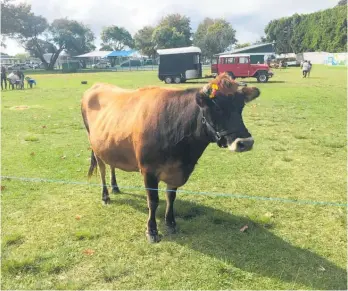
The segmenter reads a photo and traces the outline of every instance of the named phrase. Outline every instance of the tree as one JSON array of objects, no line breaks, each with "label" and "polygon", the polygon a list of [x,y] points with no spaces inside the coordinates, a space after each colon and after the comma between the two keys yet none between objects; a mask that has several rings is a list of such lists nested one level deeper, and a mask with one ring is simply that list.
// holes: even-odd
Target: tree
[{"label": "tree", "polygon": [[[31,12],[31,6],[26,4],[14,4],[12,0],[3,0],[1,3],[2,13],[1,26],[1,33],[16,40],[33,56],[39,58],[47,69],[53,69],[56,61],[63,50],[73,55],[80,54],[91,50],[95,48],[93,44],[94,36],[90,29],[81,23],[73,20],[63,19],[54,20],[50,26],[44,17],[36,15]],[[48,63],[44,57],[47,52],[52,54],[50,61]]]},{"label": "tree", "polygon": [[135,48],[139,50],[142,54],[152,58],[155,56],[156,52],[155,45],[153,41],[152,40],[152,36],[154,31],[154,27],[150,26],[145,26],[136,33],[134,37],[135,44]]},{"label": "tree", "polygon": [[236,43],[235,35],[235,31],[229,23],[223,19],[214,19],[206,18],[199,25],[193,39],[193,43],[197,46],[201,48],[203,56],[208,58],[212,58],[216,54],[220,53],[224,51],[233,44]]},{"label": "tree", "polygon": [[258,38],[258,40],[253,43],[255,44],[260,44],[267,43],[267,38],[265,36],[261,36],[259,40]]},{"label": "tree", "polygon": [[[73,55],[83,53],[95,48],[92,42],[94,41],[94,36],[92,32],[82,24],[76,21],[65,19],[57,19],[53,21],[51,25],[47,27],[44,31],[39,30],[37,34],[35,29],[28,33],[21,33],[18,38],[24,46],[26,50],[30,52],[34,56],[40,59],[48,70],[52,70],[60,54],[63,50]],[[52,54],[48,63],[43,55],[48,53]],[[28,23],[28,24],[30,28],[30,23]]]},{"label": "tree", "polygon": [[27,15],[29,15],[31,8],[31,6],[27,4],[21,3],[17,5],[13,4],[13,0],[2,0],[1,3],[1,33],[2,35],[11,36],[19,32],[21,28],[22,20]]},{"label": "tree", "polygon": [[238,44],[238,42],[235,46],[235,49],[239,49],[247,47],[251,45],[250,43],[244,43]]},{"label": "tree", "polygon": [[198,47],[201,48],[203,56],[207,56],[208,49],[206,41],[207,41],[207,36],[208,28],[214,24],[214,20],[210,18],[207,17],[199,24],[196,31],[193,36],[193,44]]},{"label": "tree", "polygon": [[154,30],[152,36],[152,41],[155,45],[156,48],[173,48],[178,47],[189,46],[192,44],[191,37],[192,36],[190,24],[190,20],[188,17],[178,14],[170,14],[161,19],[161,20],[157,26]]},{"label": "tree", "polygon": [[295,14],[290,17],[282,18],[270,21],[265,29],[267,40],[276,42],[276,53],[287,53],[292,52],[297,53],[309,51],[319,51],[342,52],[347,50],[347,5],[343,6],[337,6],[333,8],[320,11],[314,13],[301,15]]},{"label": "tree", "polygon": [[[17,19],[21,24],[21,26],[17,32],[13,36],[16,40],[20,42],[25,49],[33,56],[37,57],[42,61],[46,68],[49,68],[50,66],[45,59],[43,55],[48,52],[53,52],[53,46],[45,40],[40,38],[49,27],[49,25],[46,19],[40,16],[37,16],[30,12],[27,14],[23,14],[21,19]],[[53,68],[54,63],[51,67]]]},{"label": "tree", "polygon": [[83,24],[73,20],[63,19],[56,19],[52,24],[50,29],[53,39],[54,43],[60,43],[64,44],[65,51],[70,55],[74,56],[88,52],[92,51],[96,48],[94,44],[95,37],[93,33],[87,26]]},{"label": "tree", "polygon": [[[33,27],[39,31],[40,30],[45,30],[48,26],[43,19],[38,17],[36,19],[33,13],[31,13],[31,5],[21,3],[16,5],[12,0],[1,0],[1,34],[2,38],[1,42],[1,46],[5,46],[4,40],[6,37],[13,38],[22,34],[27,35],[31,30],[32,32]],[[45,27],[42,29],[38,22]],[[29,27],[27,26],[33,22]]]},{"label": "tree", "polygon": [[183,47],[188,45],[185,41],[185,36],[181,33],[174,27],[172,28],[168,26],[163,26],[155,29],[153,33],[153,41],[156,45],[154,46],[157,48],[170,48]]},{"label": "tree", "polygon": [[[74,56],[89,52],[96,48],[94,44],[95,37],[92,31],[85,25],[74,20],[69,20],[65,18],[63,19],[58,19],[53,21],[50,28],[50,32],[52,37],[52,41],[60,47],[62,47],[69,55]],[[84,68],[87,64],[83,61]]]},{"label": "tree", "polygon": [[101,34],[102,45],[102,48],[113,48],[110,50],[115,50],[119,51],[125,49],[126,47],[133,48],[134,46],[134,41],[131,35],[125,28],[116,26],[110,26],[105,28],[104,28]]},{"label": "tree", "polygon": [[110,45],[102,44],[99,50],[102,51],[113,51],[113,49]]},{"label": "tree", "polygon": [[27,60],[30,56],[29,54],[25,53],[19,53],[14,56],[14,57],[20,60],[20,62],[23,62]]},{"label": "tree", "polygon": [[340,0],[337,5],[338,6],[347,6],[347,0]]}]

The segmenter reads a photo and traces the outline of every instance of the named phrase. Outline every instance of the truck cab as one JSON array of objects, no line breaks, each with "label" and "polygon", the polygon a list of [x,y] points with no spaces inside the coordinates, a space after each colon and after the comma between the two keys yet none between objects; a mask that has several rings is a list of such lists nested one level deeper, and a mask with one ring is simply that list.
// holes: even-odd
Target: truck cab
[{"label": "truck cab", "polygon": [[266,64],[251,64],[250,59],[250,55],[244,54],[235,54],[231,55],[223,55],[219,56],[212,61],[211,67],[211,71],[212,75],[217,75],[221,73],[227,72],[233,79],[238,78],[245,78],[252,77],[257,78],[258,82],[265,83],[273,76],[273,72],[271,72],[269,66]]}]

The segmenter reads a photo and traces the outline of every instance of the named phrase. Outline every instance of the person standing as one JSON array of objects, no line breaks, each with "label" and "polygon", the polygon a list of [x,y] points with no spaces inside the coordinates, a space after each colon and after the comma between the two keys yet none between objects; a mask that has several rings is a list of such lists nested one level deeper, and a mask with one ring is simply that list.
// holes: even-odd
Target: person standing
[{"label": "person standing", "polygon": [[1,66],[1,90],[5,89],[4,88],[4,86],[7,91],[7,75],[6,68],[3,66]]},{"label": "person standing", "polygon": [[307,75],[309,68],[309,64],[306,59],[303,63],[302,67],[303,77],[304,78],[308,77],[307,76]]},{"label": "person standing", "polygon": [[24,73],[20,70],[19,69],[16,73],[17,77],[18,76],[20,80],[20,89],[24,89]]},{"label": "person standing", "polygon": [[308,64],[309,66],[307,75],[309,78],[311,70],[312,66],[312,65],[311,61],[308,61]]},{"label": "person standing", "polygon": [[269,58],[268,54],[265,54],[264,57],[264,64],[267,64],[268,62],[268,58]]}]

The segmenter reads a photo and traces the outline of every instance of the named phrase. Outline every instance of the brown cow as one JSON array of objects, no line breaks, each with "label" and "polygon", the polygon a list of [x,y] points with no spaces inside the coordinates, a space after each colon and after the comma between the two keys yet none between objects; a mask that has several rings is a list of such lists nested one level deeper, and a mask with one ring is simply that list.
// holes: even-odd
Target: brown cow
[{"label": "brown cow", "polygon": [[226,74],[221,74],[202,88],[176,89],[170,89],[155,87],[150,87],[133,90],[127,90],[112,85],[102,84],[96,84],[85,92],[82,101],[82,115],[88,134],[92,150],[91,161],[89,176],[93,174],[94,169],[99,166],[103,188],[102,193],[102,200],[107,204],[110,200],[105,178],[106,170],[106,163],[111,169],[111,183],[113,192],[118,193],[119,189],[116,181],[115,168],[127,171],[140,171],[143,176],[146,189],[149,212],[146,234],[150,242],[159,242],[159,238],[155,216],[159,200],[157,191],[159,180],[167,183],[165,222],[171,232],[175,232],[176,225],[173,210],[173,204],[176,197],[176,190],[185,184],[193,171],[198,160],[210,142],[215,142],[221,147],[227,147],[232,151],[241,152],[251,150],[254,141],[243,122],[242,111],[245,104],[259,96],[260,92],[256,87],[238,89],[238,84]]}]

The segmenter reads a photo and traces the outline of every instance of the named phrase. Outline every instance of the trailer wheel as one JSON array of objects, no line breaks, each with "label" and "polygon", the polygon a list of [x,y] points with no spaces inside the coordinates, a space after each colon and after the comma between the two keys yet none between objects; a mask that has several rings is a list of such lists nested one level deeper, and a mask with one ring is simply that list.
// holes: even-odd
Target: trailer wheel
[{"label": "trailer wheel", "polygon": [[178,84],[181,83],[182,80],[180,76],[176,76],[175,78],[174,76],[174,83]]},{"label": "trailer wheel", "polygon": [[165,81],[166,84],[168,84],[172,83],[172,78],[168,76],[169,77],[166,77],[164,81]]}]

